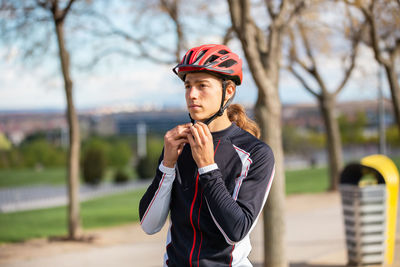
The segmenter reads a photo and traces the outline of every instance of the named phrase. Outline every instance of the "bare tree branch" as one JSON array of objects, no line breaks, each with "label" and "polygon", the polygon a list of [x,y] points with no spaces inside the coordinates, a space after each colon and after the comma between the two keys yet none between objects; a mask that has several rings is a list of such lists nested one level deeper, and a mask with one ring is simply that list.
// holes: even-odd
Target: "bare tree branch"
[{"label": "bare tree branch", "polygon": [[311,48],[307,34],[306,30],[303,25],[302,23],[298,23],[298,27],[300,36],[307,55],[312,64],[311,68],[307,68],[306,70],[307,70],[312,74],[315,70],[317,66],[315,58],[311,49]]},{"label": "bare tree branch", "polygon": [[307,35],[306,30],[302,24],[303,23],[299,23],[298,26],[300,35],[304,46],[306,50],[306,53],[308,57],[312,64],[312,66],[304,69],[307,71],[312,75],[313,75],[319,85],[321,89],[322,93],[327,92],[327,89],[325,83],[322,78],[319,72],[317,64],[308,39]]},{"label": "bare tree branch", "polygon": [[45,1],[36,0],[37,5],[42,8],[46,10],[50,10],[51,6],[49,1],[43,0]]},{"label": "bare tree branch", "polygon": [[[89,63],[78,67],[81,70],[89,70],[91,69],[100,62],[105,59],[109,56],[117,54],[118,55],[124,56],[130,58],[149,58],[149,55],[141,53],[133,53],[132,50],[125,49],[119,48],[108,48],[110,49],[106,49],[101,52],[96,54]],[[158,63],[165,64],[173,64],[176,62],[174,61],[165,61],[161,60],[158,58],[152,58],[150,59]]]},{"label": "bare tree branch", "polygon": [[303,78],[293,67],[291,64],[289,67],[288,65],[288,70],[298,79],[305,89],[317,98],[318,98],[322,97],[314,90],[311,87]]},{"label": "bare tree branch", "polygon": [[273,4],[272,2],[274,1],[269,0],[265,0],[265,2],[267,9],[268,13],[273,21],[276,17],[278,15],[274,12],[273,8]]},{"label": "bare tree branch", "polygon": [[[352,50],[350,58],[350,64],[348,68],[345,71],[344,77],[342,81],[334,92],[333,94],[336,96],[338,95],[348,81],[350,77],[355,66],[356,60],[358,53],[360,40],[361,42],[362,35],[365,29],[365,24],[363,24],[363,26],[355,33],[353,38],[352,39]],[[351,21],[350,13],[347,14],[350,18]],[[351,28],[354,29],[354,27]]]},{"label": "bare tree branch", "polygon": [[[146,34],[140,36],[136,36],[132,33],[118,26],[110,19],[106,15],[98,13],[93,10],[87,14],[100,21],[105,25],[105,31],[102,30],[98,32],[99,36],[110,35],[120,37],[133,44],[136,48],[140,50],[140,57],[147,58],[163,64],[172,64],[180,61],[180,54],[185,48],[185,41],[184,32],[179,17],[179,0],[157,0],[158,8],[161,8],[170,18],[173,22],[176,28],[177,39],[176,42],[176,48],[172,49],[159,42],[159,38],[153,37],[160,35],[157,34],[146,32]],[[174,60],[159,60],[149,52],[155,49],[162,51],[162,55],[168,55],[168,57],[175,55]],[[95,30],[90,33],[96,34]],[[163,34],[164,32],[159,33]]]},{"label": "bare tree branch", "polygon": [[339,94],[340,92],[344,87],[348,81],[350,77],[355,66],[356,56],[357,58],[358,44],[353,50],[351,57],[351,63],[347,70],[346,69],[344,77],[341,83],[333,93],[335,96]]},{"label": "bare tree branch", "polygon": [[388,66],[389,62],[385,59],[383,57],[379,47],[379,39],[377,31],[376,24],[374,17],[374,5],[375,1],[371,1],[367,9],[365,6],[360,6],[360,9],[364,15],[368,22],[370,27],[371,44],[374,51],[375,57],[378,62],[383,65]]},{"label": "bare tree branch", "polygon": [[240,19],[241,17],[240,23],[241,27],[240,28],[242,35],[243,36],[248,38],[245,39],[248,39],[249,29],[250,25],[249,25],[248,21],[251,21],[250,14],[250,4],[248,0],[242,0],[244,1],[240,1],[241,6],[240,10],[242,11],[241,14]]},{"label": "bare tree branch", "polygon": [[233,38],[234,30],[233,26],[230,26],[226,31],[223,38],[223,42],[221,42],[225,45],[227,45],[232,38]]},{"label": "bare tree branch", "polygon": [[181,60],[180,55],[181,52],[184,48],[185,41],[183,31],[183,27],[179,18],[179,0],[173,0],[169,2],[166,0],[160,0],[160,3],[163,8],[167,11],[167,13],[174,23],[176,28],[177,40],[176,53],[176,62],[178,62]]},{"label": "bare tree branch", "polygon": [[274,25],[279,25],[279,27],[283,27],[281,26],[285,25],[284,18],[285,14],[284,10],[285,12],[288,6],[288,1],[286,0],[281,0],[280,7],[276,18],[274,23],[276,24]]},{"label": "bare tree branch", "polygon": [[290,46],[290,63],[296,63],[300,65],[304,70],[310,73],[312,73],[313,70],[312,67],[308,67],[306,63],[299,58],[298,55],[296,47],[296,39],[292,30],[289,29],[288,34],[291,41]]},{"label": "bare tree branch", "polygon": [[288,67],[287,68],[300,82],[307,91],[308,91],[317,98],[321,97],[320,96],[316,91],[311,88],[311,87],[299,73],[294,69],[293,65],[296,63],[301,66],[301,68],[307,71],[307,72],[311,72],[310,68],[298,57],[296,46],[296,39],[292,30],[289,30],[289,38],[291,39],[290,46],[290,57],[289,55],[290,62]]},{"label": "bare tree branch", "polygon": [[[149,48],[148,42],[151,42],[151,47],[154,47],[166,52],[166,54],[171,54],[175,53],[168,48],[157,42],[157,40],[149,39],[152,37],[148,35],[144,36],[136,37],[126,31],[119,28],[107,17],[94,11],[87,15],[89,15],[103,22],[108,28],[108,30],[104,32],[99,31],[95,30],[90,32],[94,34],[101,36],[113,35],[118,36],[129,42],[133,43],[138,49],[142,51],[140,56],[144,57],[148,56],[149,59],[154,60],[161,63],[160,59],[157,59],[148,52]],[[170,64],[171,61],[161,61],[166,64]]]},{"label": "bare tree branch", "polygon": [[287,21],[286,24],[287,25],[291,24],[291,23],[295,17],[297,17],[305,7],[306,6],[305,1],[295,1],[295,5],[296,3],[294,10],[291,12]]},{"label": "bare tree branch", "polygon": [[400,53],[400,38],[397,38],[396,41],[395,45],[395,49],[394,54],[399,53]]},{"label": "bare tree branch", "polygon": [[70,0],[67,5],[62,12],[62,13],[59,19],[62,21],[63,21],[71,8],[71,7],[75,0]]},{"label": "bare tree branch", "polygon": [[[240,14],[239,2],[237,1],[232,0],[228,0],[230,4],[229,5],[231,16],[232,26],[234,29],[238,34],[239,35],[241,35],[241,31],[239,30],[240,26],[241,15]],[[238,37],[241,38],[241,36]]]}]

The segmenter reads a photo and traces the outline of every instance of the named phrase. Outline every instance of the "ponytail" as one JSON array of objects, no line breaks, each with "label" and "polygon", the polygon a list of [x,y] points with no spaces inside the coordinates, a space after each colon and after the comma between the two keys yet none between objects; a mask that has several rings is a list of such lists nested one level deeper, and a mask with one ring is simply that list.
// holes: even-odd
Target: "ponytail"
[{"label": "ponytail", "polygon": [[239,127],[255,136],[255,137],[260,138],[260,129],[256,123],[247,116],[245,110],[243,106],[239,104],[232,104],[227,108],[227,112],[229,120],[234,123]]}]

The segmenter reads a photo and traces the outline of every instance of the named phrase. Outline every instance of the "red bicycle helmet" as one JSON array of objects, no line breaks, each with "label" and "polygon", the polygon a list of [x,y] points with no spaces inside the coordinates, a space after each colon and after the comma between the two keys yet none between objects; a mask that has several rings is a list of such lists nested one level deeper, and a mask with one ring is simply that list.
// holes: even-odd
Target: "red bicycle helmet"
[{"label": "red bicycle helmet", "polygon": [[174,73],[176,74],[184,81],[186,73],[198,71],[207,71],[234,81],[236,85],[240,85],[242,81],[242,61],[237,54],[233,53],[226,45],[208,44],[189,49],[182,60],[177,66],[173,68]]},{"label": "red bicycle helmet", "polygon": [[[217,113],[204,121],[207,125],[217,117],[222,115],[233,99],[232,97],[224,104],[227,84],[226,80],[232,80],[236,85],[240,85],[242,81],[242,61],[237,54],[233,53],[226,45],[208,44],[190,49],[185,55],[182,60],[177,66],[173,68],[174,73],[176,74],[184,81],[187,73],[201,71],[209,72],[215,74],[223,79],[222,86],[222,95],[220,107]],[[196,121],[188,113],[192,123]]]}]

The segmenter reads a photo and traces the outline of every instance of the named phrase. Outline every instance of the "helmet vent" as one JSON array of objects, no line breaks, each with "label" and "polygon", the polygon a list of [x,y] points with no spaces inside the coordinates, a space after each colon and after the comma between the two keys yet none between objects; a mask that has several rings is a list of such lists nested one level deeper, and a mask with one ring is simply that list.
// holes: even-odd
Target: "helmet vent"
[{"label": "helmet vent", "polygon": [[214,61],[219,58],[219,56],[213,55],[209,57],[204,64],[210,63]]},{"label": "helmet vent", "polygon": [[184,64],[189,64],[189,62],[193,53],[193,51],[190,51],[185,60]]},{"label": "helmet vent", "polygon": [[200,61],[203,56],[208,50],[204,50],[200,52],[197,58],[192,64],[196,64]]},{"label": "helmet vent", "polygon": [[217,52],[220,54],[224,54],[223,55],[230,53],[229,52],[225,50],[221,50]]},{"label": "helmet vent", "polygon": [[223,67],[228,68],[238,63],[236,62],[238,61],[236,61],[232,59],[229,59],[219,64],[218,67]]}]

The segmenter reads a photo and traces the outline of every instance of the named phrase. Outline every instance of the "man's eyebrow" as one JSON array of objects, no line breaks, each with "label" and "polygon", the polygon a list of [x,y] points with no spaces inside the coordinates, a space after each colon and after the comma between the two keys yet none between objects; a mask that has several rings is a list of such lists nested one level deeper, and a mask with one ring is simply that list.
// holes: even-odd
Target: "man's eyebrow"
[{"label": "man's eyebrow", "polygon": [[[200,79],[198,80],[194,80],[193,83],[199,83],[203,82],[210,83],[208,80],[204,79]],[[192,83],[190,81],[186,81],[183,83],[187,84]]]}]

